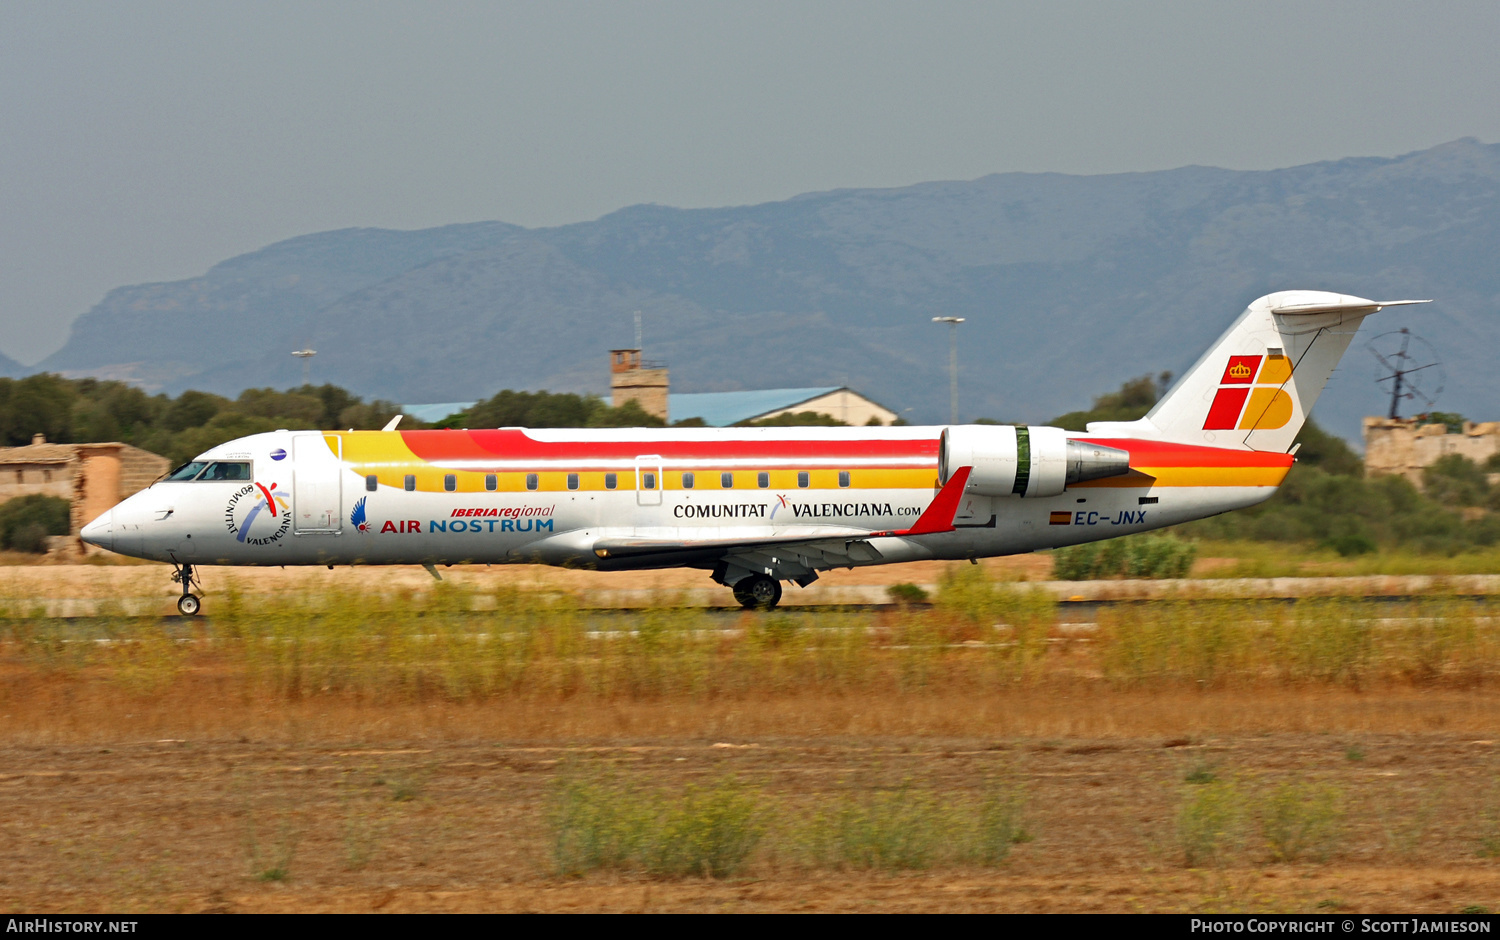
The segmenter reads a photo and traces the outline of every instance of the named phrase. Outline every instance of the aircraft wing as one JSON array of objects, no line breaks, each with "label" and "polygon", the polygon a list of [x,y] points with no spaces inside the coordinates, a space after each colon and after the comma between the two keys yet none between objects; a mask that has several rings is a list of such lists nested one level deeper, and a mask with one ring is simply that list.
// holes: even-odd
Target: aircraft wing
[{"label": "aircraft wing", "polygon": [[792,534],[774,536],[743,538],[680,540],[640,538],[608,538],[597,541],[593,548],[594,554],[601,559],[608,559],[667,553],[693,553],[770,547],[831,539],[869,539],[872,533],[855,529],[830,529],[816,528]]},{"label": "aircraft wing", "polygon": [[953,521],[972,467],[963,467],[956,471],[913,525],[905,530],[868,531],[845,527],[807,527],[795,533],[744,538],[706,539],[608,538],[594,542],[593,552],[602,561],[669,556],[717,556],[750,570],[778,571],[792,578],[820,568],[848,566],[853,563],[878,561],[883,556],[870,540],[875,538],[920,536],[954,531]]}]

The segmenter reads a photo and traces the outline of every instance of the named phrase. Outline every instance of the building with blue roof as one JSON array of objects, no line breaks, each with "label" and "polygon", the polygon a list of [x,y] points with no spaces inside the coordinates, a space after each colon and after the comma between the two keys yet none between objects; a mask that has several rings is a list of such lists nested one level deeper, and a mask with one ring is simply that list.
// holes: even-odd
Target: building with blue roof
[{"label": "building with blue roof", "polygon": [[675,423],[696,419],[711,427],[725,427],[747,422],[764,420],[787,414],[809,411],[828,415],[846,424],[860,426],[875,423],[889,425],[897,418],[896,413],[846,387],[816,387],[810,388],[776,389],[702,393],[676,393],[667,395],[670,420]]}]

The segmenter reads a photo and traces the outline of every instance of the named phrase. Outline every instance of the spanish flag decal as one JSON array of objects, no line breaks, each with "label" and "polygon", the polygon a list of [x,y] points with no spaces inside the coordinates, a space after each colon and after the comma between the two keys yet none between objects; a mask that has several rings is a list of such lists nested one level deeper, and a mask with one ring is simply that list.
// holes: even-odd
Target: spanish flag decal
[{"label": "spanish flag decal", "polygon": [[1072,513],[1069,511],[1054,511],[1049,513],[1049,525],[1069,525],[1071,521]]}]

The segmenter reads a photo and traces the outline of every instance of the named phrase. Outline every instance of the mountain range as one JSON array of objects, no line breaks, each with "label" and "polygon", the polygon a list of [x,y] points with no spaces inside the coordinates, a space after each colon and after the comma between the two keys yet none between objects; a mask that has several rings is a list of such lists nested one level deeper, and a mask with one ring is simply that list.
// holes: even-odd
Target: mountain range
[{"label": "mountain range", "polygon": [[586,222],[544,229],[484,221],[416,231],[349,229],[300,236],[220,263],[198,278],[116,288],[75,321],[68,342],[34,369],[129,380],[152,390],[199,389],[233,395],[245,387],[300,385],[303,367],[289,352],[314,347],[313,381],[339,384],[365,396],[408,402],[472,400],[505,388],[606,393],[608,349],[633,345],[633,311],[642,313],[646,358],[670,364],[673,392],[850,385],[919,424],[947,420],[948,334],[930,318],[959,315],[961,417],[1037,422],[1080,407],[1136,375],[1183,371],[1253,298],[1283,288],[1326,289],[1380,299],[1435,297],[1434,305],[1389,311],[1369,321],[1319,405],[1316,416],[1334,432],[1355,440],[1361,416],[1387,409],[1364,339],[1407,325],[1434,347],[1448,376],[1435,407],[1500,420],[1500,373],[1490,362],[1500,337],[1500,146],[1465,139],[1395,158],[1353,158],[1269,171],[1240,171],[1196,166],[1153,172],[1089,176],[1013,173],[887,189],[839,189],[758,205],[706,210],[638,205]]}]

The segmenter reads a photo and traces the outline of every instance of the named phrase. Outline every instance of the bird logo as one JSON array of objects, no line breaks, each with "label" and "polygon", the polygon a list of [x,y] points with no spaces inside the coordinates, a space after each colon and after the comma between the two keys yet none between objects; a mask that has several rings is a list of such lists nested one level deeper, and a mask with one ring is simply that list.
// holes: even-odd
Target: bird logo
[{"label": "bird logo", "polygon": [[351,512],[350,520],[352,525],[360,532],[368,532],[371,528],[366,516],[366,503],[367,497],[361,497],[354,505]]}]

